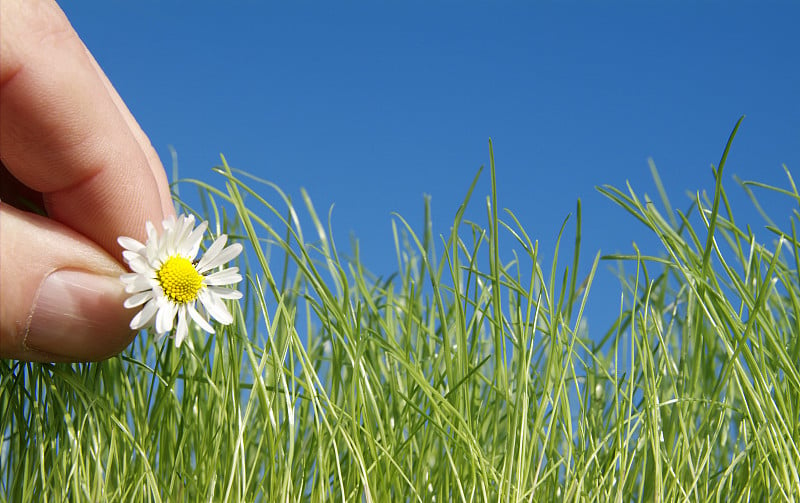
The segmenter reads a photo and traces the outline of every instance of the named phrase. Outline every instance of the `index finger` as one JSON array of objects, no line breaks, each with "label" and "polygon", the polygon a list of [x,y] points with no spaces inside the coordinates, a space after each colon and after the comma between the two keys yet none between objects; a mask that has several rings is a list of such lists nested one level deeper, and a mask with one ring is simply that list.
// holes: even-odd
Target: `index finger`
[{"label": "index finger", "polygon": [[99,244],[115,257],[119,256],[118,236],[125,235],[144,239],[146,220],[158,222],[173,211],[163,168],[149,143],[57,5],[47,0],[28,1],[8,0],[0,3],[0,158],[12,175],[30,188],[42,194],[48,216],[78,231]]}]

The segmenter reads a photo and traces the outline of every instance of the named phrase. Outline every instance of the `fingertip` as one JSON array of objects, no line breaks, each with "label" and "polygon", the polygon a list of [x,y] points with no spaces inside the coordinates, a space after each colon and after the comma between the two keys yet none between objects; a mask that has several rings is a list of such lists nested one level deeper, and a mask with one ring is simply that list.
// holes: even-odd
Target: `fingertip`
[{"label": "fingertip", "polygon": [[47,215],[99,243],[107,252],[120,259],[115,237],[122,235],[143,238],[144,220],[158,221],[174,213],[168,182],[162,165],[149,141],[55,2],[3,2],[2,47],[0,113],[0,148],[3,153],[3,163],[13,177],[34,191],[43,194]]},{"label": "fingertip", "polygon": [[138,144],[146,159],[155,183],[161,203],[161,219],[175,215],[175,209],[166,172],[156,150],[152,145],[149,139],[140,126],[90,51],[84,46],[85,52],[93,67],[97,76],[103,84],[110,98]]},{"label": "fingertip", "polygon": [[129,327],[132,312],[124,309],[125,292],[118,278],[103,276],[84,271],[64,269],[53,272],[44,279],[34,302],[23,342],[25,348],[78,361],[94,361],[107,358],[125,348],[133,338],[134,333]]},{"label": "fingertip", "polygon": [[126,295],[119,276],[126,271],[116,261],[97,245],[74,231],[47,218],[24,212],[0,202],[0,226],[3,234],[0,243],[0,339],[0,357],[39,361],[92,361],[104,359],[124,349],[135,335],[128,325],[134,313],[123,306]]}]

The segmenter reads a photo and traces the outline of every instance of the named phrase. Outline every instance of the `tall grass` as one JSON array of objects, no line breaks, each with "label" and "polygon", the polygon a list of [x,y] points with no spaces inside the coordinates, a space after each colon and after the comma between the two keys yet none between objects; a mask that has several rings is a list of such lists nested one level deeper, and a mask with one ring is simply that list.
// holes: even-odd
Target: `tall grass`
[{"label": "tall grass", "polygon": [[[713,195],[698,194],[686,212],[674,210],[656,174],[663,209],[635,192],[606,186],[598,189],[648,227],[664,245],[662,255],[590,256],[585,265],[580,248],[581,205],[567,225],[575,225],[575,244],[565,258],[560,233],[554,255],[546,261],[513,212],[501,210],[495,191],[495,167],[492,161],[483,224],[464,218],[474,192],[488,188],[476,176],[447,236],[434,236],[429,216],[419,232],[399,215],[392,221],[398,268],[390,277],[373,277],[357,256],[345,259],[305,193],[298,208],[275,186],[223,164],[216,170],[224,179],[224,190],[195,181],[205,195],[200,214],[214,230],[241,238],[249,247],[241,263],[248,276],[235,322],[212,337],[192,332],[193,343],[179,350],[141,335],[123,355],[96,364],[52,365],[0,360],[0,497],[4,501],[738,501],[795,500],[800,494],[798,471],[800,324],[800,251],[794,211],[788,228],[768,227],[775,240],[760,244],[747,226],[737,225],[722,182],[724,164],[735,130],[716,169]],[[605,332],[588,333],[582,318],[600,260],[623,261],[619,317]],[[800,202],[800,196],[788,171],[789,190],[744,183]],[[311,233],[301,228],[301,212],[311,223]]]}]

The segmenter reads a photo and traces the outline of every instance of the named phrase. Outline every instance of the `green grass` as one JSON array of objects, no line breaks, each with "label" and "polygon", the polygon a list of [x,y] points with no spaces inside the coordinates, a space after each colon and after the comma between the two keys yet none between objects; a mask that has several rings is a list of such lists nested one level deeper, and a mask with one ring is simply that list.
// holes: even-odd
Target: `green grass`
[{"label": "green grass", "polygon": [[[429,216],[419,232],[397,215],[393,222],[397,268],[390,277],[374,278],[356,256],[345,259],[305,193],[297,207],[276,187],[222,164],[224,190],[195,181],[205,198],[200,212],[215,232],[226,232],[250,244],[240,263],[247,275],[235,322],[212,338],[192,331],[193,347],[153,344],[152,336],[140,336],[123,355],[97,364],[50,365],[0,360],[0,500],[9,501],[775,501],[800,499],[798,436],[800,408],[800,242],[796,234],[797,211],[785,217],[789,228],[768,227],[772,240],[758,243],[749,227],[736,223],[721,179],[730,141],[715,172],[716,184],[711,195],[699,194],[685,212],[673,210],[656,174],[661,207],[632,191],[603,186],[599,190],[649,228],[664,246],[659,256],[643,256],[635,245],[629,255],[583,257],[580,248],[581,205],[565,225],[575,228],[573,249],[558,236],[555,256],[544,258],[513,212],[502,210],[495,194],[495,165],[490,165],[490,186],[476,176],[454,218],[451,235],[433,236]],[[622,263],[619,316],[606,330],[587,333],[582,318],[586,303],[592,301],[591,285],[596,270]],[[800,195],[790,177],[788,190],[743,183],[800,203]],[[486,206],[483,224],[465,220],[466,204]],[[491,194],[485,201],[469,201],[475,189]],[[299,226],[303,218],[311,223],[311,233]]]}]

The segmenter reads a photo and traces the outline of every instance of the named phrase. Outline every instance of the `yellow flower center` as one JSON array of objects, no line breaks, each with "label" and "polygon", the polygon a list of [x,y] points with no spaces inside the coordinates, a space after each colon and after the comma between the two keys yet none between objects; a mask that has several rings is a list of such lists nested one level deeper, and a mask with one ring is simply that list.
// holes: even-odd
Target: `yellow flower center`
[{"label": "yellow flower center", "polygon": [[177,303],[187,303],[195,300],[199,292],[203,286],[203,277],[197,271],[193,264],[189,259],[179,256],[172,256],[162,264],[156,273],[157,278],[166,296],[173,301]]}]

